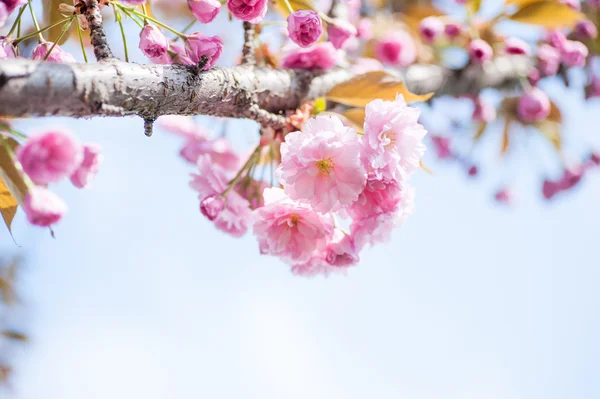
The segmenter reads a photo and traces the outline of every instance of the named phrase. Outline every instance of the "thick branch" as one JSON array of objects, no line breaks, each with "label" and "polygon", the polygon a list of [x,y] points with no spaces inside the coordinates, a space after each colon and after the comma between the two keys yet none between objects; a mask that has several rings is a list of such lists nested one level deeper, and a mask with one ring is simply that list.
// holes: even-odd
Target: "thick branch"
[{"label": "thick branch", "polygon": [[[323,96],[335,85],[352,77],[351,71],[338,69],[323,73],[265,68],[250,68],[246,66],[216,69],[199,73],[192,67],[177,65],[141,65],[116,61],[91,64],[72,64],[46,63],[20,59],[0,60],[0,115],[16,117],[57,115],[75,117],[138,115],[150,120],[161,115],[193,115],[200,114],[227,117],[247,118],[249,108],[255,104],[261,109],[274,114],[296,108],[303,102]],[[461,71],[451,71],[434,65],[416,65],[408,68],[405,75],[408,88],[417,93],[436,92],[436,95],[449,94],[474,94],[487,87],[506,89],[514,87],[529,68],[529,60],[519,57],[500,57],[484,67],[474,66]]]},{"label": "thick branch", "polygon": [[113,58],[113,55],[107,41],[106,35],[103,26],[103,21],[98,4],[98,0],[87,0],[85,10],[85,15],[89,25],[91,42],[97,61],[102,61],[108,59]]}]

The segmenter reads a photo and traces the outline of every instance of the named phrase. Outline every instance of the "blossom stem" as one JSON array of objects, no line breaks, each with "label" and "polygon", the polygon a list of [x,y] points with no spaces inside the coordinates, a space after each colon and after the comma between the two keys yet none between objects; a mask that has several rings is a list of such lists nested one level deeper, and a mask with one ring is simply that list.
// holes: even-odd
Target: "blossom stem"
[{"label": "blossom stem", "polygon": [[[120,9],[127,10],[131,13],[141,18],[144,18],[158,25],[180,37],[185,40],[186,36],[186,35],[157,20],[154,18],[147,15],[144,15],[140,13],[134,9],[128,9],[122,5],[118,5]],[[115,3],[113,4],[117,4],[119,3]]]},{"label": "blossom stem", "polygon": [[0,122],[0,129],[5,131],[19,138],[23,138],[25,139],[28,137],[27,136],[13,129],[8,125]]},{"label": "blossom stem", "polygon": [[47,60],[49,56],[53,50],[57,45],[68,30],[72,23],[74,18],[76,18],[75,14],[74,16],[70,17],[68,22],[64,24],[63,28],[62,28],[61,32],[48,51],[44,57],[44,60]]},{"label": "blossom stem", "polygon": [[35,28],[37,32],[39,41],[41,44],[44,40],[44,39],[41,33],[40,28],[35,15],[32,4],[32,1],[30,0],[28,3],[28,7],[29,7],[33,22]]},{"label": "blossom stem", "polygon": [[[114,3],[112,3],[115,15],[115,18],[119,25],[120,30],[123,42],[124,53],[126,62],[129,62],[127,43],[126,37],[122,21],[121,13],[119,12]],[[145,12],[145,7],[144,9],[144,14]]]},{"label": "blossom stem", "polygon": [[83,57],[85,62],[88,63],[88,60],[83,41],[82,31],[80,23],[78,18],[76,18],[78,34],[80,44],[82,52]]},{"label": "blossom stem", "polygon": [[124,9],[121,8],[121,9],[140,29],[143,29],[143,24],[141,23],[140,22],[135,15],[130,14],[126,9]]},{"label": "blossom stem", "polygon": [[289,1],[290,0],[284,0],[284,2],[287,8],[290,13],[293,13],[294,11]]},{"label": "blossom stem", "polygon": [[244,165],[240,169],[234,178],[230,181],[228,188],[220,195],[225,198],[229,192],[235,187],[242,176],[243,176],[244,172],[254,165],[256,162],[256,158],[260,153],[261,146],[259,145],[250,156]]},{"label": "blossom stem", "polygon": [[14,40],[14,44],[16,45],[21,42],[28,39],[37,36],[35,35],[40,35],[41,38],[41,33],[54,27],[68,22],[72,20],[73,17],[69,17],[64,19],[63,19],[54,23],[29,34],[18,38]]},{"label": "blossom stem", "polygon": [[25,8],[28,6],[22,6],[20,9],[18,14],[14,22],[6,36],[9,37],[11,36],[14,31],[17,27],[20,22],[22,15],[25,10]]},{"label": "blossom stem", "polygon": [[[183,28],[184,29],[180,32],[185,34],[197,21],[195,18],[193,21],[192,21],[187,25]],[[178,39],[179,41],[180,36],[178,36],[171,41],[176,42]]]}]

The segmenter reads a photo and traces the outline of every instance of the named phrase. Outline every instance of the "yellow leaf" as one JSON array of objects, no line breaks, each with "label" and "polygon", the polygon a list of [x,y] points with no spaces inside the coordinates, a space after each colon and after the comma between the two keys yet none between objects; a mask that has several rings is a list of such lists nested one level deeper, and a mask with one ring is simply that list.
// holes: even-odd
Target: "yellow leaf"
[{"label": "yellow leaf", "polygon": [[547,120],[559,123],[563,122],[562,121],[562,116],[559,108],[552,101],[551,103],[551,107],[549,117],[548,115]]},{"label": "yellow leaf", "polygon": [[473,142],[478,142],[480,140],[484,133],[487,127],[487,123],[483,122],[485,123],[481,123],[478,127],[475,135],[473,139],[475,141]]},{"label": "yellow leaf", "polygon": [[[42,0],[44,21],[46,26],[59,21],[65,18],[64,14],[59,9],[59,3],[65,3],[69,4],[69,2],[64,0]],[[58,25],[43,33],[46,39],[52,42],[56,41],[56,40],[61,33],[63,25]],[[61,39],[58,44],[62,45],[69,37],[71,32],[72,34],[76,28],[76,23],[72,23],[69,30]]]},{"label": "yellow leaf", "polygon": [[468,1],[467,6],[472,14],[476,14],[479,10],[481,6],[482,0],[469,0],[469,3]]},{"label": "yellow leaf", "polygon": [[564,4],[552,1],[539,1],[525,6],[508,18],[514,21],[529,24],[539,25],[548,28],[564,28],[573,27],[579,21],[584,18],[583,14],[575,10]]},{"label": "yellow leaf", "polygon": [[352,124],[360,131],[362,132],[364,123],[365,115],[365,108],[352,108],[345,111],[342,115]]},{"label": "yellow leaf", "polygon": [[10,156],[5,147],[6,144],[13,152],[20,145],[13,139],[0,135],[0,177],[4,182],[4,184],[19,204],[21,204],[27,192],[27,187],[20,172],[16,168]]},{"label": "yellow leaf", "polygon": [[[311,0],[289,0],[290,5],[294,11],[301,10],[310,10],[317,11],[315,6]],[[284,0],[275,0],[275,7],[278,12],[286,18],[290,15],[289,11]]]},{"label": "yellow leaf", "polygon": [[371,71],[353,78],[337,85],[330,90],[326,97],[329,100],[343,104],[358,107],[364,107],[371,101],[375,99],[394,100],[397,94],[403,95],[406,102],[425,101],[429,99],[433,94],[417,95],[410,92],[402,81],[384,71]]},{"label": "yellow leaf", "polygon": [[519,7],[519,8],[523,8],[523,7],[536,2],[541,1],[539,0],[506,0],[505,3],[507,5],[515,5]]},{"label": "yellow leaf", "polygon": [[11,227],[12,221],[15,215],[17,210],[18,204],[17,200],[13,197],[2,179],[0,177],[0,212],[5,223],[9,231],[11,231]]},{"label": "yellow leaf", "polygon": [[545,138],[549,140],[557,152],[561,152],[562,145],[562,141],[560,128],[560,124],[556,122],[552,121],[548,119],[537,123],[536,126]]},{"label": "yellow leaf", "polygon": [[509,144],[509,130],[511,121],[509,118],[505,118],[505,122],[503,132],[501,155],[505,155],[507,151]]}]

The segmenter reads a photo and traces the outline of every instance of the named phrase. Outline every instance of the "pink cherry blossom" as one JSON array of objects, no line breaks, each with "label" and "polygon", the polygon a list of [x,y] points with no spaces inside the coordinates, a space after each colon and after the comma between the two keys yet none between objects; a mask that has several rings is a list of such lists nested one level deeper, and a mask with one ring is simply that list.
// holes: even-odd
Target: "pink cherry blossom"
[{"label": "pink cherry blossom", "polygon": [[439,159],[450,159],[454,157],[454,155],[451,150],[451,137],[435,136],[431,138],[436,154]]},{"label": "pink cherry blossom", "polygon": [[[218,229],[236,237],[244,235],[247,230],[251,214],[248,201],[240,196],[234,189],[227,193],[223,210],[219,214],[214,221],[215,225]],[[200,201],[204,200],[208,197],[222,194],[227,188],[227,178],[225,170],[218,166],[213,164],[209,156],[203,155],[198,160],[199,174],[192,174],[192,180],[190,183],[190,187],[199,193]]]},{"label": "pink cherry blossom", "polygon": [[173,54],[166,53],[169,57],[170,61],[166,63],[172,63],[184,65],[193,65],[195,64],[190,58],[186,52],[186,48],[179,44],[180,43],[170,42],[169,49]]},{"label": "pink cherry blossom", "polygon": [[3,3],[9,15],[11,13],[17,8],[27,4],[28,0],[0,0],[0,3]]},{"label": "pink cherry blossom", "polygon": [[294,275],[305,277],[313,277],[320,275],[327,277],[331,274],[346,274],[347,267],[332,266],[326,261],[324,253],[316,250],[312,257],[306,262],[293,265],[291,270]]},{"label": "pink cherry blossom", "polygon": [[317,42],[321,36],[323,32],[321,19],[316,11],[308,10],[299,10],[289,14],[287,19],[289,36],[292,41],[301,47],[305,48],[310,46]]},{"label": "pink cherry blossom", "polygon": [[24,199],[23,208],[29,222],[34,225],[45,227],[49,226],[58,222],[67,211],[67,206],[58,196],[47,189],[39,186],[30,188]]},{"label": "pink cherry blossom", "polygon": [[375,54],[378,60],[387,65],[396,65],[402,67],[407,67],[415,61],[416,57],[416,48],[412,37],[406,31],[394,31],[387,34],[378,41],[375,45]]},{"label": "pink cherry blossom", "polygon": [[153,60],[164,56],[168,56],[167,51],[169,47],[169,43],[167,39],[158,27],[150,24],[146,24],[140,34],[140,39],[139,48],[147,57]]},{"label": "pink cherry blossom", "polygon": [[369,172],[373,172],[378,176],[389,180],[400,179],[416,170],[425,151],[423,139],[427,132],[418,122],[420,111],[415,108],[407,106],[402,96],[398,95],[395,101],[374,100],[366,105],[366,116],[364,126],[364,134],[362,138],[363,152],[363,160]]},{"label": "pink cherry blossom", "polygon": [[202,23],[208,23],[214,20],[219,12],[221,6],[221,2],[217,0],[188,0],[188,5],[192,13],[197,20]]},{"label": "pink cherry blossom", "polygon": [[330,116],[317,116],[306,123],[301,132],[293,132],[286,135],[285,142],[281,144],[281,163],[276,171],[279,182],[283,185],[285,192],[291,199],[307,202],[317,211],[324,213],[341,209],[356,200],[363,189],[366,181],[366,174],[360,158],[360,146],[357,133],[354,129],[345,126],[338,117]]},{"label": "pink cherry blossom", "polygon": [[16,56],[13,45],[11,40],[3,36],[0,36],[0,59],[13,58],[17,57]]},{"label": "pink cherry blossom", "polygon": [[343,268],[356,264],[359,260],[359,255],[354,244],[352,237],[340,229],[336,228],[334,231],[333,236],[326,249],[325,261],[332,266]]},{"label": "pink cherry blossom", "polygon": [[474,121],[482,122],[487,123],[491,122],[495,120],[497,115],[495,106],[489,102],[484,100],[480,97],[477,97],[474,102],[474,109],[472,117]]},{"label": "pink cherry blossom", "polygon": [[445,24],[444,31],[445,34],[448,38],[453,39],[461,35],[464,31],[465,30],[463,25],[457,22],[448,22]]},{"label": "pink cherry blossom", "polygon": [[267,0],[227,0],[227,8],[235,18],[255,24],[261,23],[267,12],[267,8],[268,4]]},{"label": "pink cherry blossom", "polygon": [[562,50],[567,41],[566,35],[562,32],[557,30],[551,30],[553,31],[549,31],[547,35],[546,40],[549,44],[557,49]]},{"label": "pink cherry blossom", "polygon": [[395,211],[403,198],[403,191],[401,183],[396,180],[389,180],[378,178],[375,174],[370,174],[364,189],[356,200],[345,212],[354,219],[362,219],[374,216],[381,213],[390,213]]},{"label": "pink cherry blossom", "polygon": [[223,43],[219,37],[215,36],[208,36],[199,32],[195,32],[187,37],[185,40],[185,45],[186,53],[193,63],[197,64],[202,58],[204,56],[208,57],[208,61],[202,70],[208,70],[212,68],[221,55],[222,51]]},{"label": "pink cherry blossom", "polygon": [[506,187],[504,187],[500,189],[495,193],[494,198],[498,203],[505,204],[507,205],[512,203],[513,201],[513,195],[510,189]]},{"label": "pink cherry blossom", "polygon": [[316,250],[325,251],[328,240],[333,233],[332,220],[314,211],[310,206],[296,202],[287,197],[281,188],[266,188],[264,192],[265,205],[255,210],[254,232],[259,242],[259,247],[262,254],[268,254],[280,257],[284,260],[294,263],[301,264],[309,261]]},{"label": "pink cherry blossom", "polygon": [[595,25],[592,21],[588,20],[582,20],[576,24],[574,31],[575,36],[580,39],[584,40],[589,39],[593,39],[597,37],[598,33],[597,29]]},{"label": "pink cherry blossom", "polygon": [[491,60],[493,55],[493,51],[490,45],[485,41],[481,39],[475,39],[470,42],[468,47],[468,51],[472,62],[478,64],[483,64]]},{"label": "pink cherry blossom", "polygon": [[100,153],[101,147],[97,144],[88,144],[83,146],[83,159],[81,163],[75,171],[70,177],[70,179],[73,185],[79,188],[89,187],[91,181],[98,171],[103,161],[104,156]]},{"label": "pink cherry blossom", "polygon": [[324,42],[306,49],[299,48],[290,51],[285,54],[281,64],[284,68],[312,70],[319,68],[325,70],[332,68],[336,63],[336,51],[331,42]]},{"label": "pink cherry blossom", "polygon": [[536,87],[533,87],[528,90],[519,98],[517,108],[518,113],[521,119],[526,122],[536,122],[545,119],[550,113],[550,101],[545,92]]},{"label": "pink cherry blossom", "polygon": [[241,182],[237,185],[235,189],[241,196],[249,201],[251,209],[256,209],[264,205],[263,190],[271,186],[266,182],[261,180],[257,180],[250,178]]},{"label": "pink cherry blossom", "polygon": [[392,230],[401,224],[404,220],[412,211],[412,207],[400,207],[395,213],[383,213],[364,219],[354,220],[351,226],[351,233],[356,248],[360,251],[367,244],[374,245],[388,241]]},{"label": "pink cherry blossom", "polygon": [[432,43],[436,41],[440,37],[444,31],[445,26],[441,19],[434,16],[424,18],[419,25],[419,31],[421,36],[426,43]]},{"label": "pink cherry blossom", "polygon": [[531,51],[531,47],[523,40],[516,37],[510,37],[506,39],[504,44],[506,53],[512,55],[529,55]]},{"label": "pink cherry blossom", "polygon": [[560,51],[556,48],[550,45],[546,44],[540,44],[538,47],[537,56],[540,70],[544,76],[550,76],[556,74],[559,68],[561,59],[561,55]]},{"label": "pink cherry blossom", "polygon": [[[46,61],[52,62],[67,63],[75,63],[76,61],[74,57],[69,53],[65,51],[57,44],[52,50],[46,59]],[[34,50],[32,56],[32,60],[44,60],[48,51],[52,48],[53,44],[52,42],[45,42],[39,44]]]},{"label": "pink cherry blossom", "polygon": [[233,150],[229,142],[226,138],[218,138],[214,140],[204,139],[191,139],[186,142],[180,152],[180,155],[187,161],[193,164],[197,164],[198,158],[202,155],[208,155],[211,159],[212,162],[227,170],[231,170],[236,169],[239,165],[239,157]]},{"label": "pink cherry blossom", "polygon": [[562,62],[566,65],[572,67],[581,67],[585,65],[586,59],[588,55],[588,50],[586,46],[581,42],[568,40],[564,45],[561,52],[562,58]]},{"label": "pink cherry blossom", "polygon": [[369,40],[372,38],[373,34],[373,24],[370,18],[362,18],[359,22],[357,30],[357,37],[364,40]]},{"label": "pink cherry blossom", "polygon": [[1,2],[0,3],[0,28],[3,27],[6,22],[8,18],[9,13],[5,4]]},{"label": "pink cherry blossom", "polygon": [[329,40],[333,45],[337,49],[341,49],[348,40],[349,39],[357,35],[357,30],[354,26],[347,22],[341,19],[334,19],[332,23],[328,23],[327,31]]},{"label": "pink cherry blossom", "polygon": [[34,183],[42,185],[58,181],[64,177],[70,176],[78,167],[81,163],[83,158],[83,153],[81,145],[78,141],[66,133],[61,131],[51,131],[35,135],[31,135],[27,141],[23,146],[19,147],[16,153],[18,161],[20,162],[24,171],[31,179]]}]

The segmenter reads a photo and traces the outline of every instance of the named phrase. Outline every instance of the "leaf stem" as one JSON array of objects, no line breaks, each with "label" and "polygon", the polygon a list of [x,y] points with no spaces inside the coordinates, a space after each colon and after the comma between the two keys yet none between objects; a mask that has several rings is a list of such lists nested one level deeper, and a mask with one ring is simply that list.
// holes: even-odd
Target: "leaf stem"
[{"label": "leaf stem", "polygon": [[290,0],[283,0],[285,5],[286,5],[287,8],[290,13],[290,14],[295,12],[294,11],[289,1]]},{"label": "leaf stem", "polygon": [[224,197],[235,187],[245,171],[254,165],[256,160],[257,155],[260,154],[261,147],[259,144],[254,151],[250,156],[246,162],[240,169],[236,175],[230,183],[228,188],[220,195]]}]

